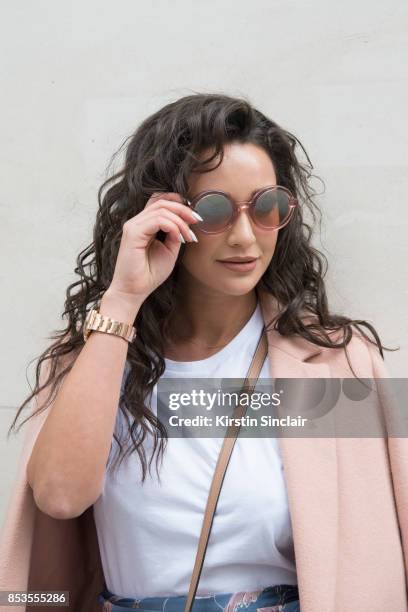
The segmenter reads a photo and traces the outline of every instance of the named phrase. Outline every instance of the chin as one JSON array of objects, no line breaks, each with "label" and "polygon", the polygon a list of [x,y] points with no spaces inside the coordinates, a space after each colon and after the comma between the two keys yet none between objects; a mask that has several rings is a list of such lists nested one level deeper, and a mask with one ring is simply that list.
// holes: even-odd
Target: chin
[{"label": "chin", "polygon": [[229,295],[240,296],[245,295],[249,293],[254,290],[257,284],[258,280],[250,282],[248,278],[247,280],[241,282],[237,281],[232,282],[217,288],[220,292]]}]

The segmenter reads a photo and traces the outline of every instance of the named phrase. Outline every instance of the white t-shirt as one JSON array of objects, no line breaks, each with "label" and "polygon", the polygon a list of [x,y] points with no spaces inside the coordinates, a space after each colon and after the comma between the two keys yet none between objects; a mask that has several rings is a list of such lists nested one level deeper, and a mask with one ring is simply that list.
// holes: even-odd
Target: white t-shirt
[{"label": "white t-shirt", "polygon": [[[94,514],[103,568],[108,589],[115,594],[135,598],[187,595],[209,490],[223,438],[181,438],[169,437],[162,464],[158,463],[161,484],[157,479],[155,454],[143,485],[140,481],[142,472],[137,452],[133,452],[121,465],[118,474],[106,473],[104,489],[94,505]],[[292,531],[283,469],[277,438],[238,437],[231,456],[219,498],[197,591],[197,597],[215,593],[254,590],[277,584],[297,584]],[[215,378],[245,378],[264,324],[259,302],[252,317],[228,345],[209,358],[191,362],[179,362],[167,359],[164,377]],[[267,357],[260,372],[260,378],[272,378]],[[152,435],[144,441],[147,463],[151,457]],[[157,395],[155,386],[151,399],[151,408],[157,416]],[[119,409],[117,419],[123,418]]]}]

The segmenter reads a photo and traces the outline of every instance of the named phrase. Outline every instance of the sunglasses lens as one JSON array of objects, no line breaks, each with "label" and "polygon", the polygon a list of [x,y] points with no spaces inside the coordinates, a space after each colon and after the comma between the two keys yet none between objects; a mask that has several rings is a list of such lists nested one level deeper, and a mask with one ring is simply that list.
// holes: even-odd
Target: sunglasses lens
[{"label": "sunglasses lens", "polygon": [[203,222],[199,221],[194,226],[204,231],[216,232],[221,230],[227,226],[233,211],[233,206],[229,199],[220,194],[208,194],[199,199],[193,209],[203,218]]},{"label": "sunglasses lens", "polygon": [[265,227],[271,228],[280,226],[288,217],[290,213],[290,198],[286,191],[278,188],[278,189],[269,190],[259,195],[256,201],[254,212],[255,217],[258,222]]}]

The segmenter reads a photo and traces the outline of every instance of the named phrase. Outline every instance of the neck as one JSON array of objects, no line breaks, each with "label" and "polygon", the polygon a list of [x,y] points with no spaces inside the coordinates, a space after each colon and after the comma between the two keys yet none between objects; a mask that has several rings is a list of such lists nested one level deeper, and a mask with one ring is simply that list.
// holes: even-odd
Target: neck
[{"label": "neck", "polygon": [[180,293],[182,297],[170,322],[171,342],[175,344],[184,343],[199,346],[203,349],[215,348],[224,346],[235,337],[248,321],[254,312],[257,304],[257,295],[255,289],[243,295],[236,296],[215,292],[210,288],[202,285],[194,284],[194,286],[189,285],[187,290],[183,285]]}]

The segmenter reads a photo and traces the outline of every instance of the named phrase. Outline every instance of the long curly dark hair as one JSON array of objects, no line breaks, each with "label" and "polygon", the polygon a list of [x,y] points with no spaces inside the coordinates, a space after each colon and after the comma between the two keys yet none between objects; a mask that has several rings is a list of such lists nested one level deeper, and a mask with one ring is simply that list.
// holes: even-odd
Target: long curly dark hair
[{"label": "long curly dark hair", "polygon": [[[323,279],[327,271],[327,258],[310,244],[317,218],[321,226],[321,213],[313,198],[317,193],[311,185],[313,167],[303,146],[295,136],[259,111],[244,97],[238,98],[216,93],[209,94],[195,93],[168,104],[144,120],[135,132],[125,140],[116,155],[127,145],[122,167],[102,184],[98,191],[99,206],[93,231],[93,242],[78,254],[75,272],[80,278],[67,288],[62,318],[67,317],[67,326],[48,338],[55,341],[38,357],[35,388],[18,410],[9,431],[13,429],[22,410],[43,389],[50,387],[46,401],[22,423],[47,407],[53,401],[63,379],[71,368],[84,343],[82,329],[87,314],[111,284],[124,223],[142,210],[152,194],[158,191],[174,191],[187,198],[189,173],[208,171],[208,163],[219,156],[223,160],[223,146],[230,142],[250,143],[260,146],[269,154],[274,166],[278,184],[288,188],[300,203],[289,224],[279,231],[274,257],[258,284],[277,298],[282,309],[273,327],[283,336],[298,335],[319,346],[345,350],[353,335],[353,325],[370,342],[377,345],[383,359],[383,346],[375,329],[370,323],[330,313]],[[156,464],[167,443],[167,430],[149,408],[148,398],[165,369],[163,354],[168,322],[176,307],[179,260],[173,272],[143,303],[134,323],[138,331],[135,341],[129,344],[127,358],[128,373],[120,397],[120,408],[127,423],[131,441],[124,451],[121,436],[113,435],[120,450],[113,467],[131,452],[137,451],[142,465],[142,483],[146,476],[146,457],[143,442],[148,432],[154,435],[154,447],[148,468],[157,449]],[[305,154],[309,165],[300,163],[296,154],[298,144]],[[199,159],[199,154],[209,148],[214,150],[213,155],[206,159]],[[340,332],[340,341],[335,343],[328,329]],[[44,382],[40,387],[40,371],[46,360]],[[306,311],[314,317],[307,324],[301,315]],[[360,326],[368,328],[375,340],[371,340]],[[164,234],[159,232],[157,239],[164,239]],[[310,224],[304,219],[310,215]]]}]

